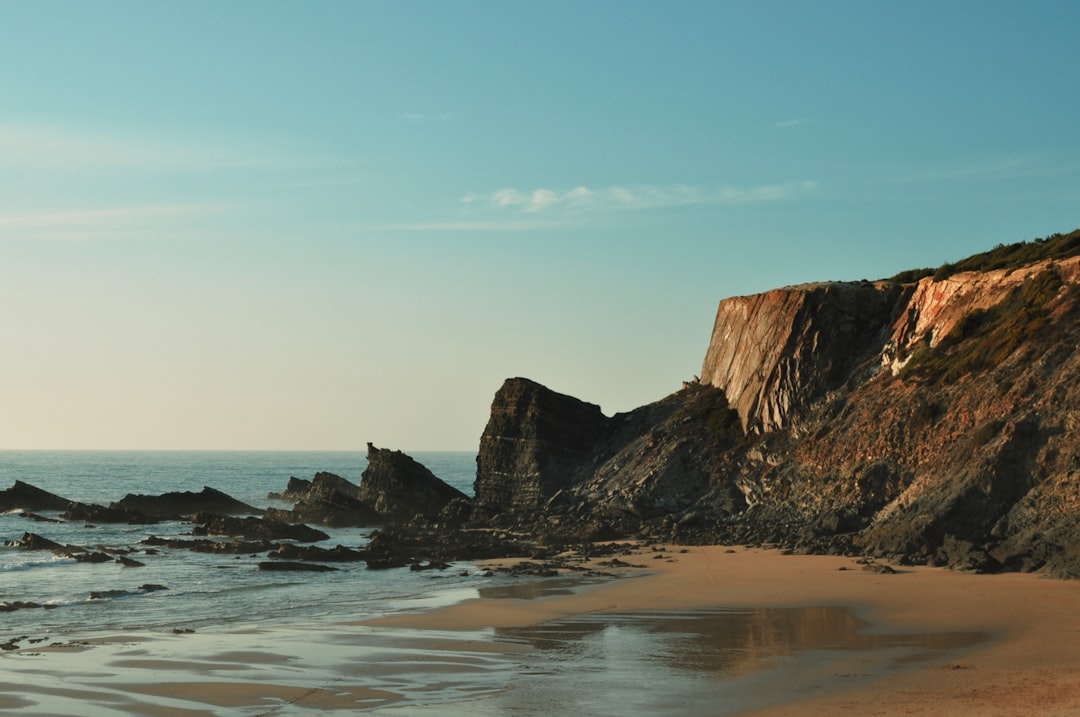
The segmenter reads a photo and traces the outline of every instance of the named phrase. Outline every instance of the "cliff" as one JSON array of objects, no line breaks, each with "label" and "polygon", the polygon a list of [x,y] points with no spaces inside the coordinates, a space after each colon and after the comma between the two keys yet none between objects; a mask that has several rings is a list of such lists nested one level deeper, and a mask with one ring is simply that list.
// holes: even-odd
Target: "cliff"
[{"label": "cliff", "polygon": [[680,541],[779,543],[801,551],[869,553],[898,560],[984,570],[1044,570],[1055,575],[1080,575],[1080,377],[1080,232],[1001,248],[956,264],[887,281],[822,283],[721,300],[699,381],[651,405],[608,418],[596,407],[519,378],[507,382],[497,394],[479,449],[477,482],[478,517],[581,537],[636,533]]}]

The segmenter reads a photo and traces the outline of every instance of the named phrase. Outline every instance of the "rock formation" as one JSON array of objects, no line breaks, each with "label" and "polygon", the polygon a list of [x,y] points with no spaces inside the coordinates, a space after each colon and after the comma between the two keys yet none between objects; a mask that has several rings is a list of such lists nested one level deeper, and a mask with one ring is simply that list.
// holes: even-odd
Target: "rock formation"
[{"label": "rock formation", "polygon": [[285,492],[269,494],[271,499],[294,501],[294,508],[289,511],[273,508],[267,511],[267,516],[291,522],[308,523],[340,527],[349,526],[373,526],[381,523],[385,518],[370,505],[360,500],[358,486],[335,474],[327,472],[318,472],[312,481],[291,477]]},{"label": "rock formation", "polygon": [[403,520],[418,515],[428,518],[435,518],[454,500],[468,500],[467,496],[435,476],[426,468],[403,452],[376,448],[368,442],[368,465],[362,474],[357,498],[386,519]]},{"label": "rock formation", "polygon": [[586,537],[640,534],[678,541],[774,543],[803,551],[865,553],[897,560],[980,570],[1044,570],[1053,576],[1080,576],[1080,375],[1080,232],[993,250],[935,271],[908,272],[890,281],[813,284],[721,301],[699,382],[637,411],[606,418],[598,408],[521,378],[508,380],[496,395],[479,450],[475,517],[490,523],[529,527],[536,533]]},{"label": "rock formation", "polygon": [[808,405],[842,386],[869,357],[878,357],[901,301],[911,291],[890,282],[839,283],[835,282],[780,289],[754,296],[726,299],[720,303],[701,373],[701,382],[721,389],[739,413],[745,430],[756,433],[769,432],[798,423]]},{"label": "rock formation", "polygon": [[170,492],[157,496],[129,494],[120,500],[109,505],[110,509],[131,511],[148,515],[158,518],[175,519],[192,516],[197,513],[213,513],[221,515],[254,515],[261,514],[262,510],[246,504],[218,490],[207,486],[199,492],[188,491]]},{"label": "rock formation", "polygon": [[495,396],[489,420],[481,438],[474,498],[478,505],[497,509],[527,510],[537,508],[561,490],[575,484],[575,475],[592,452],[608,422],[598,406],[550,390],[528,379],[518,378],[507,380]]}]

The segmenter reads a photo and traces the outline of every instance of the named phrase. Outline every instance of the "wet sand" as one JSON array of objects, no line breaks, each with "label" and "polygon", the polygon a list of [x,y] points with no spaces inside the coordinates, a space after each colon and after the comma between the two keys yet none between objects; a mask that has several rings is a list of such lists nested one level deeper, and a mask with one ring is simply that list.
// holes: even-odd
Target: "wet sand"
[{"label": "wet sand", "polygon": [[[626,577],[579,589],[568,580],[525,580],[511,587],[481,589],[480,596],[438,607],[439,599],[401,605],[404,611],[373,622],[224,630],[190,635],[123,634],[67,645],[30,647],[0,655],[0,709],[21,715],[147,715],[153,717],[203,717],[209,715],[287,715],[375,713],[389,715],[691,715],[704,717],[726,715],[1072,715],[1080,710],[1080,583],[1043,580],[1031,575],[977,576],[935,569],[905,568],[893,575],[868,572],[849,558],[781,555],[777,552],[710,547],[647,552],[626,560],[647,568],[625,568]],[[469,596],[444,595],[443,603]]]},{"label": "wet sand", "polygon": [[1031,574],[975,575],[933,568],[897,568],[898,575],[869,572],[849,558],[826,556],[787,556],[777,552],[712,547],[673,550],[653,563],[653,575],[602,584],[580,595],[554,597],[538,601],[475,600],[422,614],[386,618],[382,624],[467,629],[486,625],[511,628],[590,613],[810,606],[848,606],[874,625],[888,630],[986,635],[985,641],[929,660],[897,665],[863,679],[864,671],[834,670],[809,685],[785,685],[782,679],[769,679],[767,688],[775,694],[777,703],[744,712],[758,717],[860,715],[950,715],[958,717],[996,715],[1080,715],[1080,582],[1047,580]]}]

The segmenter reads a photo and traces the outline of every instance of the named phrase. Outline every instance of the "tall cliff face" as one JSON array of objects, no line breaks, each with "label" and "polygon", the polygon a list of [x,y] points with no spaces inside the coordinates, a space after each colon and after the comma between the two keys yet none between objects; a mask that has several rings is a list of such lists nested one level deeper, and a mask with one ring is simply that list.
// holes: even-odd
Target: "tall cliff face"
[{"label": "tall cliff face", "polygon": [[776,290],[759,295],[724,299],[720,304],[699,380],[725,392],[748,432],[769,432],[797,423],[809,404],[844,384],[868,357],[879,355],[900,303],[909,292],[890,282],[813,284]]},{"label": "tall cliff face", "polygon": [[721,301],[699,380],[724,391],[738,411],[746,432],[763,433],[791,427],[798,429],[813,404],[840,387],[854,388],[873,377],[879,364],[896,375],[920,348],[935,348],[965,317],[997,307],[1012,291],[1051,271],[1066,285],[1080,281],[1080,256],[1063,260],[1038,262],[1016,269],[960,273],[939,281],[929,276],[907,287],[890,282],[838,282],[797,286]]},{"label": "tall cliff face", "polygon": [[[477,495],[490,506],[551,526],[606,525],[612,533],[644,532],[670,541],[777,542],[805,551],[868,552],[906,561],[985,570],[1004,567],[1080,577],[1080,326],[1080,255],[1080,231],[1044,244],[1011,246],[961,263],[992,264],[978,271],[943,272],[908,283],[868,282],[806,285],[721,301],[699,383],[632,412],[605,419],[597,408],[521,380],[509,381],[498,394],[480,447]],[[1013,259],[1034,254],[1042,257],[1022,264]]]}]

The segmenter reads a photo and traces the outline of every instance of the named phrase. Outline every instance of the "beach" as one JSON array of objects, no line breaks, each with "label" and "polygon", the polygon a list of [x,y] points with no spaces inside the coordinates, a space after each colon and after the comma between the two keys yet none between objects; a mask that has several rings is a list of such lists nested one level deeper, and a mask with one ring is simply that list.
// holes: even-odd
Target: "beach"
[{"label": "beach", "polygon": [[779,552],[741,547],[643,548],[623,558],[618,577],[580,588],[571,580],[524,579],[514,587],[469,592],[458,589],[402,605],[394,615],[345,623],[209,629],[189,634],[131,632],[37,649],[30,645],[0,655],[0,708],[24,715],[149,715],[155,716],[341,714],[364,712],[393,715],[599,714],[748,715],[1067,715],[1080,710],[1080,583],[1048,580],[1026,574],[976,575],[931,568],[896,567],[896,574],[874,572],[850,557],[784,555]]}]

